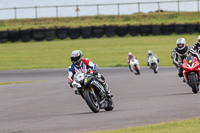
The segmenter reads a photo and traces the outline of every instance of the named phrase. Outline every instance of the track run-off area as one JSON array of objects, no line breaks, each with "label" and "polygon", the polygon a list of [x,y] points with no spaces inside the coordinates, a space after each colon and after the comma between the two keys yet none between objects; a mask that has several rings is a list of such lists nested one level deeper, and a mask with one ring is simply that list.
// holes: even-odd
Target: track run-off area
[{"label": "track run-off area", "polygon": [[113,95],[114,105],[115,105],[114,110],[109,112],[102,110],[98,113],[93,113],[82,98],[78,95],[74,95],[74,91],[67,83],[67,69],[52,69],[18,70],[0,70],[0,82],[7,82],[42,81],[40,82],[16,84],[0,85],[0,133],[66,133],[116,129],[122,128],[139,126],[157,123],[188,119],[198,117],[200,117],[200,93],[194,94],[189,86],[178,77],[176,68],[172,67],[161,67],[158,72],[158,74],[154,74],[153,71],[146,67],[141,67],[141,75],[135,75],[129,71],[129,69],[124,67],[122,68],[100,68],[100,73],[104,75]]}]

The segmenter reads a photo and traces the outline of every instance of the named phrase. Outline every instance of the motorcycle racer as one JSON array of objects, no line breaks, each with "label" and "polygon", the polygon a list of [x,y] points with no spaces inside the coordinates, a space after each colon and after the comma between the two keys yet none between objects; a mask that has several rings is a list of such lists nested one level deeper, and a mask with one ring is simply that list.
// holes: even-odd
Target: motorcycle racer
[{"label": "motorcycle racer", "polygon": [[148,63],[149,58],[151,55],[155,57],[156,58],[158,63],[159,63],[159,60],[157,56],[155,56],[157,55],[153,53],[152,50],[149,50],[147,56],[147,65],[150,66],[149,61]]},{"label": "motorcycle racer", "polygon": [[73,88],[75,92],[75,94],[79,94],[79,92],[77,86],[78,86],[76,81],[74,81],[74,75],[77,73],[81,73],[92,74],[98,78],[100,82],[103,86],[105,90],[105,91],[107,94],[107,96],[113,96],[110,94],[111,92],[108,86],[108,85],[105,81],[105,79],[103,75],[98,72],[98,68],[99,69],[97,64],[92,64],[94,63],[87,58],[85,58],[84,60],[82,51],[78,50],[74,50],[73,52],[72,50],[71,56],[70,56],[72,64],[69,66],[68,71],[68,84],[69,84],[71,88]]},{"label": "motorcycle racer", "polygon": [[177,47],[173,49],[171,53],[171,57],[173,61],[173,63],[179,71],[178,74],[179,77],[183,77],[183,71],[182,67],[183,59],[187,57],[187,56],[191,54],[192,55],[197,58],[198,62],[200,58],[199,57],[198,53],[191,48],[192,47],[186,46],[186,42],[184,38],[178,38],[176,42],[177,46]]},{"label": "motorcycle racer", "polygon": [[193,45],[192,49],[196,50],[197,53],[200,54],[200,34],[198,37],[198,42],[197,42]]},{"label": "motorcycle racer", "polygon": [[[127,61],[128,66],[129,64],[129,68],[131,72],[135,72],[136,75],[138,73],[134,71],[133,68],[133,64],[131,64],[131,60],[133,62],[135,62],[135,60],[139,60],[131,53],[133,52],[128,52]],[[138,66],[139,68],[139,63],[137,64]]]}]

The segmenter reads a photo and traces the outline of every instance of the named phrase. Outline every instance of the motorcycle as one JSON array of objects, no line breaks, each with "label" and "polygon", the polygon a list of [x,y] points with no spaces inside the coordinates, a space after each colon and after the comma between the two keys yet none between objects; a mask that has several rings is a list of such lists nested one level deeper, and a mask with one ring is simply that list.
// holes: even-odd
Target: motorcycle
[{"label": "motorcycle", "polygon": [[199,68],[200,64],[197,59],[197,58],[191,55],[189,56],[187,56],[183,61],[183,66],[182,64],[183,71],[183,75],[187,84],[192,88],[193,93],[198,93],[199,89],[199,82],[200,74],[200,70]]},{"label": "motorcycle", "polygon": [[136,58],[132,60],[130,60],[129,68],[137,75],[141,74],[140,73],[140,67],[139,62]]},{"label": "motorcycle", "polygon": [[158,61],[156,57],[152,55],[150,55],[148,59],[148,63],[150,67],[150,69],[152,69],[156,75],[157,72],[158,74],[159,65]]},{"label": "motorcycle", "polygon": [[105,109],[103,110],[109,111],[113,110],[114,106],[114,101],[113,103],[112,97],[107,96],[103,86],[102,85],[98,80],[98,78],[90,74],[81,73],[79,74],[75,74],[75,75],[74,79],[77,84],[76,88],[77,87],[80,94],[85,101],[89,107],[94,113],[98,113],[100,110],[101,109]]}]

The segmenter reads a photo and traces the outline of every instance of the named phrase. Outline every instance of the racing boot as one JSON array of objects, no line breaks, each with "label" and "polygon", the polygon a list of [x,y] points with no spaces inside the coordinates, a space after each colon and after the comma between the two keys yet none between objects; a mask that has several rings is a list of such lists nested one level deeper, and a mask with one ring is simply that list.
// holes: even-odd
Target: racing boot
[{"label": "racing boot", "polygon": [[184,77],[183,76],[183,81],[185,84],[186,81]]},{"label": "racing boot", "polygon": [[74,91],[76,95],[80,95],[80,93],[78,89],[76,88],[74,88]]},{"label": "racing boot", "polygon": [[109,88],[107,83],[105,82],[103,83],[102,84],[105,90],[107,98],[108,97],[113,97],[112,93],[111,95],[111,90]]}]

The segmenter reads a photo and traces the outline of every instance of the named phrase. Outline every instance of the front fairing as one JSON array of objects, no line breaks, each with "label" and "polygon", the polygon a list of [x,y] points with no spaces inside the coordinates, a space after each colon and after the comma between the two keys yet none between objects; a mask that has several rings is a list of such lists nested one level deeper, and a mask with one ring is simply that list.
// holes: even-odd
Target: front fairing
[{"label": "front fairing", "polygon": [[191,72],[195,72],[199,75],[200,75],[200,71],[199,67],[200,65],[196,57],[190,56],[187,57],[187,58],[183,60],[183,65],[182,65],[184,77],[185,77],[186,81],[188,81],[188,76]]},{"label": "front fairing", "polygon": [[148,62],[150,64],[154,63],[158,64],[157,59],[155,56],[151,55],[150,57],[149,55]]},{"label": "front fairing", "polygon": [[183,60],[183,65],[182,66],[183,70],[188,71],[198,71],[199,69],[199,64],[200,66],[199,62],[198,62],[196,57],[191,56],[187,57],[187,58]]}]

